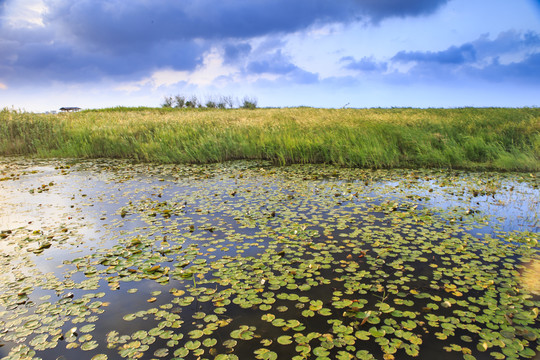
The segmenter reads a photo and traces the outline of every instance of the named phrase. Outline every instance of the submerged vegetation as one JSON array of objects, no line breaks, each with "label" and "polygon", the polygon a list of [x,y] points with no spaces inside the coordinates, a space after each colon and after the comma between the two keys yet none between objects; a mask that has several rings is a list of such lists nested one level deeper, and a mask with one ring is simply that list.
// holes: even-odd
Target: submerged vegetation
[{"label": "submerged vegetation", "polygon": [[307,163],[324,163],[342,166],[370,168],[422,167],[540,171],[540,108],[489,108],[421,109],[400,108],[384,109],[331,109],[297,108],[274,109],[150,108],[114,108],[102,110],[89,110],[76,113],[49,115],[4,110],[0,112],[0,155],[25,155],[37,157],[104,158],[120,158],[146,162],[173,163],[208,163],[239,159],[269,160],[276,164]]},{"label": "submerged vegetation", "polygon": [[0,355],[4,360],[81,358],[97,360],[118,359],[271,359],[316,360],[431,359],[438,358],[463,360],[536,358],[540,348],[538,317],[538,253],[540,200],[539,179],[530,174],[504,174],[456,171],[343,169],[325,165],[270,166],[267,162],[238,162],[208,165],[179,165],[134,164],[124,161],[89,161],[77,162],[0,159],[0,247],[2,256],[0,286]]}]

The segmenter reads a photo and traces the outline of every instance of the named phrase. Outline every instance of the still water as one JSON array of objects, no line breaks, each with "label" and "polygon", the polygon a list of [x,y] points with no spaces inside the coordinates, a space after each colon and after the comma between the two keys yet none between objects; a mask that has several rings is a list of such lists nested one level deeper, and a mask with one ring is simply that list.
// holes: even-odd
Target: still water
[{"label": "still water", "polygon": [[41,160],[0,159],[0,272],[0,357],[7,359],[162,359],[395,359],[444,357],[450,359],[534,358],[538,351],[538,281],[535,274],[539,267],[538,243],[540,196],[538,174],[477,173],[454,171],[344,169],[321,165],[274,167],[262,162],[236,162],[203,166],[136,164],[111,160],[75,162],[56,160]]}]

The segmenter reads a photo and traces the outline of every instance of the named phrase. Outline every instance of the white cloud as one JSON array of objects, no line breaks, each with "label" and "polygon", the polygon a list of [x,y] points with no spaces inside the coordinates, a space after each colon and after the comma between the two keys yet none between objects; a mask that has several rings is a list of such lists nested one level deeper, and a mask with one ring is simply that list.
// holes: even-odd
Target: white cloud
[{"label": "white cloud", "polygon": [[165,86],[165,87],[177,84],[181,82],[186,82],[189,80],[190,74],[188,71],[178,71],[171,69],[163,69],[155,71],[148,79],[141,81],[145,85],[151,85],[154,89]]},{"label": "white cloud", "polygon": [[239,74],[239,70],[233,66],[224,64],[223,55],[216,49],[214,48],[204,55],[203,63],[193,71],[179,71],[168,68],[161,69],[154,71],[151,76],[139,81],[131,82],[118,85],[115,89],[125,91],[132,92],[140,90],[144,87],[149,86],[154,89],[162,87],[169,87],[183,82],[189,85],[193,85],[203,87],[212,85],[215,86],[219,84],[219,79],[225,77],[229,80],[238,80]]},{"label": "white cloud", "polygon": [[43,0],[31,0],[19,1],[11,0],[13,1],[6,1],[4,13],[2,19],[10,28],[23,28],[42,27],[44,26],[43,17],[47,9],[47,8]]},{"label": "white cloud", "polygon": [[234,76],[238,71],[235,67],[228,65],[224,65],[223,56],[215,49],[213,49],[205,55],[202,66],[198,67],[190,76],[188,82],[192,84],[202,86],[211,85],[214,81],[220,77],[227,77]]},{"label": "white cloud", "polygon": [[8,88],[7,85],[6,85],[2,83],[0,83],[0,90],[6,90]]}]

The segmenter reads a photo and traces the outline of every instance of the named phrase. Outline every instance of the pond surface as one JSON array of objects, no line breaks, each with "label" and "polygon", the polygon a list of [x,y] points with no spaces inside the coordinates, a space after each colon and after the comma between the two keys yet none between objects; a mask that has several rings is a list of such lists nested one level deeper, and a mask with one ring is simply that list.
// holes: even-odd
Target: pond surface
[{"label": "pond surface", "polygon": [[43,161],[4,157],[0,162],[0,359],[293,359],[398,359],[443,357],[447,359],[534,359],[540,349],[538,320],[540,255],[538,251],[540,202],[539,174],[510,174],[451,171],[343,169],[320,165],[273,167],[263,162],[236,162],[204,166],[138,165],[112,160],[72,162],[58,160]]}]

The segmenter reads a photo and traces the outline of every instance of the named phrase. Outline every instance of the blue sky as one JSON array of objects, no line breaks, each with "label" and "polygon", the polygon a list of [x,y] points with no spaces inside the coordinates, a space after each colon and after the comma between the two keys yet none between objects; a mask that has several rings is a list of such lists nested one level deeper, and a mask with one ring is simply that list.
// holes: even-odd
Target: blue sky
[{"label": "blue sky", "polygon": [[31,111],[55,110],[63,106],[98,108],[114,106],[159,106],[167,95],[196,95],[204,101],[224,95],[240,99],[247,96],[257,99],[259,106],[382,107],[540,106],[540,0],[227,0],[129,0],[0,0],[0,106]]}]

